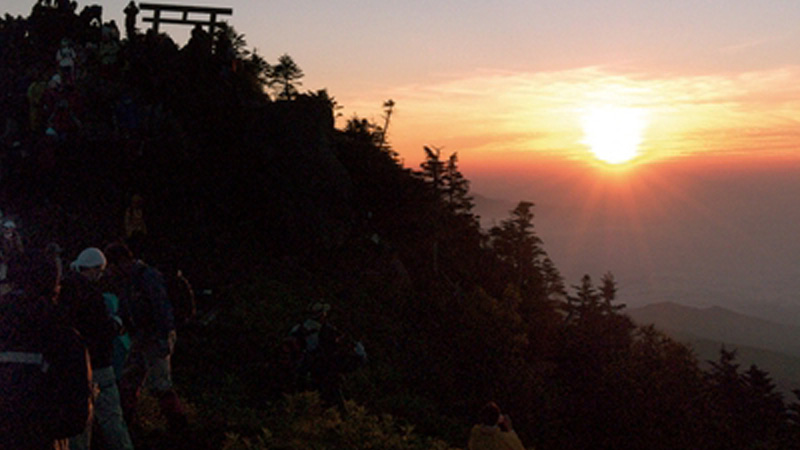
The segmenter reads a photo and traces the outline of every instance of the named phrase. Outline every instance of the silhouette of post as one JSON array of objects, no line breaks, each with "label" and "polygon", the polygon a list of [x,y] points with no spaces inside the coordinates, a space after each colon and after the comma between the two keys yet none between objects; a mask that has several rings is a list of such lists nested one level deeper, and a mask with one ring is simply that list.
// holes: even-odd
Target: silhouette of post
[{"label": "silhouette of post", "polygon": [[[160,23],[171,24],[208,26],[209,35],[213,36],[219,15],[233,15],[233,8],[228,8],[206,7],[197,6],[166,4],[144,3],[140,3],[139,8],[143,11],[152,11],[152,17],[144,17],[142,21],[152,23],[152,28],[157,34]],[[208,18],[204,20],[195,18],[191,18],[190,14],[196,15],[197,14],[204,15]],[[178,13],[177,16],[168,14],[162,15],[162,13]]]}]

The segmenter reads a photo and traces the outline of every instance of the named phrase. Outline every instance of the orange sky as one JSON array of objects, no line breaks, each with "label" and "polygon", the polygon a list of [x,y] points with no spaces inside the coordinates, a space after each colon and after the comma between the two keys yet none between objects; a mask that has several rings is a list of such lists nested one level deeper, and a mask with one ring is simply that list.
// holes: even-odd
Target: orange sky
[{"label": "orange sky", "polygon": [[[390,128],[390,140],[410,167],[418,167],[423,145],[442,147],[445,153],[457,152],[464,167],[493,167],[513,165],[526,160],[556,160],[586,162],[594,159],[582,140],[584,135],[580,119],[581,111],[594,105],[609,105],[636,108],[645,112],[647,119],[640,152],[640,161],[709,156],[772,158],[800,158],[800,65],[734,74],[700,75],[655,75],[643,73],[621,73],[610,68],[594,67],[562,71],[534,73],[487,71],[424,86],[414,85],[391,89],[385,94],[397,104]],[[370,105],[353,102],[352,109],[368,109]]]}]

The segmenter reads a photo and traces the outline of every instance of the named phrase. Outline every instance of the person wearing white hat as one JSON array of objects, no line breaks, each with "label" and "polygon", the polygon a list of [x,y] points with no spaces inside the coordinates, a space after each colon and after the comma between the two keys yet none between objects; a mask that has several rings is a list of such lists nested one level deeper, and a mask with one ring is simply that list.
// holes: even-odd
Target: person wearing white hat
[{"label": "person wearing white hat", "polygon": [[98,248],[90,247],[81,252],[78,256],[77,259],[69,265],[72,270],[80,273],[91,281],[97,281],[100,277],[105,269],[107,262],[104,254]]},{"label": "person wearing white hat", "polygon": [[[122,329],[121,321],[113,319],[107,308],[98,282],[104,273],[107,263],[104,253],[96,247],[90,247],[83,250],[69,266],[71,270],[67,271],[62,281],[59,302],[64,309],[69,323],[79,331],[88,348],[92,369],[92,380],[99,390],[95,403],[95,419],[107,447],[113,449],[133,449],[127,425],[124,420],[119,391],[113,366],[113,342]],[[90,423],[82,434],[69,440],[71,448],[86,449],[90,447],[92,426]]]}]

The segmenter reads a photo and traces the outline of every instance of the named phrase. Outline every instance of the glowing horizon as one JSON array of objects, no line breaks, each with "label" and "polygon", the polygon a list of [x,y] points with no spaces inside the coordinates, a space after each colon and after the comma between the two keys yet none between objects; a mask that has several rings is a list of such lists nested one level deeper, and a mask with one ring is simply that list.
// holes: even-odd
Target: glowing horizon
[{"label": "glowing horizon", "polygon": [[[599,67],[591,67],[564,71],[528,73],[484,71],[426,86],[407,86],[393,89],[385,96],[397,104],[390,131],[390,143],[413,168],[422,157],[422,145],[442,147],[447,152],[458,152],[462,162],[471,158],[484,159],[489,156],[505,158],[521,152],[570,161],[585,161],[593,158],[585,143],[580,113],[604,102],[646,112],[648,123],[639,146],[639,161],[654,161],[704,155],[770,157],[800,157],[800,115],[800,66],[787,66],[776,69],[735,74],[654,76],[642,73],[627,73]],[[353,100],[347,110],[377,109],[359,100]]]}]

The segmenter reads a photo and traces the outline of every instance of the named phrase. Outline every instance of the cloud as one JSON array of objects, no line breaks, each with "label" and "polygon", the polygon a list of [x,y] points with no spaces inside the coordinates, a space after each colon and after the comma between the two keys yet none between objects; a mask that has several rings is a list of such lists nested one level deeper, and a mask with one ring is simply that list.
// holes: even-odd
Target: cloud
[{"label": "cloud", "polygon": [[721,53],[737,54],[754,50],[762,47],[789,40],[793,37],[793,33],[786,33],[782,35],[758,38],[742,41],[719,48]]}]

